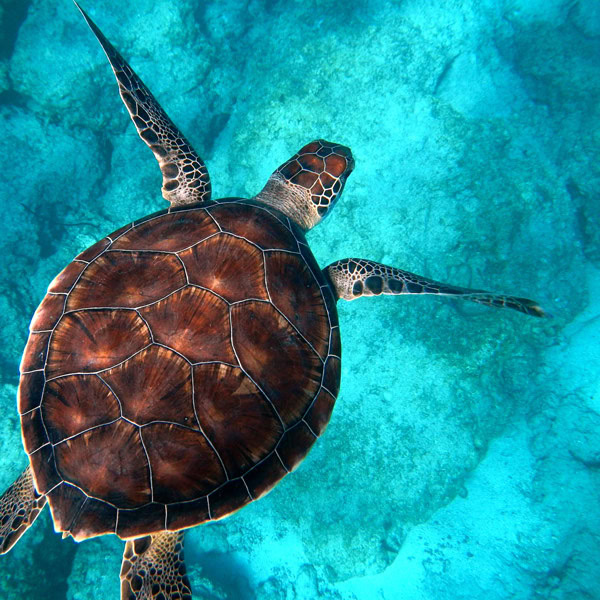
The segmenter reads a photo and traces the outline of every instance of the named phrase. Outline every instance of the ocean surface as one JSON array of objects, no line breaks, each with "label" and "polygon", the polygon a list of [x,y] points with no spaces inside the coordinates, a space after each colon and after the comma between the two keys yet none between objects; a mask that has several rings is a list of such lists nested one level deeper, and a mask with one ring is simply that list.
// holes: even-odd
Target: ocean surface
[{"label": "ocean surface", "polygon": [[[275,168],[311,139],[323,138],[351,146],[357,165],[334,212],[307,236],[321,267],[348,255],[369,258],[442,281],[534,298],[553,316],[545,320],[435,297],[383,297],[338,303],[343,346],[342,386],[329,428],[297,471],[266,497],[225,520],[188,531],[186,558],[195,597],[224,600],[334,600],[600,599],[600,3],[596,0],[304,0],[300,1],[82,0],[82,5],[131,64],[207,163],[215,196],[254,196]],[[9,485],[26,466],[15,403],[19,363],[32,315],[53,276],[80,251],[121,225],[167,206],[160,194],[161,176],[153,156],[138,137],[118,95],[114,76],[95,38],[70,0],[0,0],[0,419],[0,489]],[[54,600],[118,599],[122,541],[108,536],[77,544],[54,533],[48,509],[0,564],[0,598]]]}]

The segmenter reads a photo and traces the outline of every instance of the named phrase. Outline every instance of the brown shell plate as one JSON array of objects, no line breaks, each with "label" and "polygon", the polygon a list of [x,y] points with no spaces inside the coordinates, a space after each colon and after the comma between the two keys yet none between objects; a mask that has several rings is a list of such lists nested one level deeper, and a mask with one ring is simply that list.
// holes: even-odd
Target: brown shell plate
[{"label": "brown shell plate", "polygon": [[226,516],[264,494],[299,464],[329,421],[339,386],[341,346],[334,297],[300,231],[285,216],[247,200],[228,199],[157,213],[116,231],[82,253],[55,278],[32,320],[30,336],[23,356],[18,399],[24,446],[29,455],[38,491],[48,495],[56,528],[79,540],[110,532],[125,539],[165,530],[176,530]]}]

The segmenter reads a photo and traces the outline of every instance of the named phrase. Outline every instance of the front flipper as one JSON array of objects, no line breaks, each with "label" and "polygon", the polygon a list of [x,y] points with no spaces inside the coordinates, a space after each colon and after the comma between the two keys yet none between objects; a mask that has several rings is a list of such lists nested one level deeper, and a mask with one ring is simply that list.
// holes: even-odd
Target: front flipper
[{"label": "front flipper", "polygon": [[177,532],[164,532],[127,541],[125,547],[121,571],[121,600],[192,600],[191,589],[184,562],[183,549],[183,531]]},{"label": "front flipper", "polygon": [[153,152],[159,164],[163,177],[162,195],[173,206],[177,206],[210,200],[211,186],[207,169],[203,161],[170,119],[145,85],[80,6],[75,3],[100,43],[111,65],[116,77],[121,97],[133,121],[140,136]]},{"label": "front flipper", "polygon": [[446,284],[429,279],[404,271],[368,260],[351,258],[338,261],[328,266],[324,271],[330,280],[338,298],[351,300],[364,296],[371,296],[385,294],[395,295],[404,294],[433,294],[458,297],[481,304],[502,308],[510,308],[532,316],[542,317],[546,314],[536,302],[525,298],[495,294],[482,290],[463,288]]},{"label": "front flipper", "polygon": [[0,499],[0,555],[8,552],[20,538],[27,529],[31,526],[46,503],[46,496],[38,494],[35,488],[30,467],[27,467],[21,475],[5,492]]}]

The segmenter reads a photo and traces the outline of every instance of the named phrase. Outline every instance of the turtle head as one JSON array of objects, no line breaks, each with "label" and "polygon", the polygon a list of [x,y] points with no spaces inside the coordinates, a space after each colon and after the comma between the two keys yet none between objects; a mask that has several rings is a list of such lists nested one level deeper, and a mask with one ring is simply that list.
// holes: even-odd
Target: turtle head
[{"label": "turtle head", "polygon": [[303,229],[308,230],[318,223],[328,214],[341,194],[347,178],[354,168],[354,160],[348,147],[322,140],[316,140],[306,145],[282,165],[272,174],[264,188],[254,199],[276,208],[285,214]]}]

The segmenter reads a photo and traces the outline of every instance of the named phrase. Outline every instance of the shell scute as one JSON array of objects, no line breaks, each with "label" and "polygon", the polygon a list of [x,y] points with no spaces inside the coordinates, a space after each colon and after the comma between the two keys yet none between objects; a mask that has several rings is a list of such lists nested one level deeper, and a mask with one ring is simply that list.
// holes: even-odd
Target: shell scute
[{"label": "shell scute", "polygon": [[305,415],[304,419],[312,431],[319,436],[324,432],[330,418],[335,402],[335,397],[324,389],[321,389],[314,402]]},{"label": "shell scute", "polygon": [[76,260],[84,261],[89,262],[93,260],[99,256],[104,250],[110,246],[111,242],[110,238],[103,238],[79,254],[76,258]]},{"label": "shell scute", "polygon": [[282,433],[282,426],[272,406],[262,395],[253,382],[245,375],[241,369],[222,364],[207,364],[194,367],[195,403],[196,411],[203,430],[219,454],[225,466],[229,478],[239,477],[270,452],[275,446]]},{"label": "shell scute", "polygon": [[313,445],[317,438],[305,423],[301,421],[287,431],[282,438],[277,450],[280,457],[288,471],[292,471],[296,469],[304,457],[307,449]]},{"label": "shell scute", "polygon": [[58,472],[56,466],[53,445],[47,444],[31,454],[29,457],[34,477],[36,488],[40,494],[45,494],[61,482],[62,478]]},{"label": "shell scute", "polygon": [[247,488],[241,479],[235,479],[227,483],[209,496],[209,502],[211,518],[217,520],[223,518],[247,504],[252,500],[248,494]]},{"label": "shell scute", "polygon": [[65,293],[69,292],[87,265],[85,262],[73,261],[62,270],[54,279],[49,286],[48,292],[53,293]]},{"label": "shell scute", "polygon": [[30,331],[34,331],[38,332],[52,330],[64,312],[66,297],[64,294],[48,294],[37,308],[30,324]]},{"label": "shell scute", "polygon": [[108,502],[119,508],[134,508],[151,501],[152,495],[148,462],[140,437],[139,428],[121,419],[114,423],[92,429],[58,444],[54,447],[57,468],[64,481],[75,483],[88,495]]},{"label": "shell scute", "polygon": [[37,407],[41,404],[42,397],[44,392],[45,380],[44,372],[40,370],[29,373],[25,373],[21,375],[18,391],[18,410],[21,415]]},{"label": "shell scute", "polygon": [[284,467],[276,452],[273,452],[258,464],[243,477],[253,498],[257,499],[265,495],[275,486],[278,481],[286,475],[288,471]]},{"label": "shell scute", "polygon": [[222,297],[228,302],[236,302],[251,298],[269,300],[265,284],[264,262],[262,252],[245,240],[225,233],[221,233],[206,240],[179,254],[185,265],[190,283],[208,289]]},{"label": "shell scute", "polygon": [[22,433],[25,451],[30,455],[48,443],[46,432],[45,433],[40,407],[33,410],[22,416],[21,420],[22,428]]},{"label": "shell scute", "polygon": [[116,534],[123,539],[125,539],[139,536],[139,531],[159,531],[165,529],[166,512],[165,505],[160,503],[151,503],[146,505],[132,510],[120,509],[118,511]]},{"label": "shell scute", "polygon": [[283,316],[270,303],[249,302],[232,307],[233,343],[242,366],[272,402],[286,428],[297,421],[305,411],[320,387],[323,364],[319,357],[314,351],[297,333]]},{"label": "shell scute", "polygon": [[153,495],[155,500],[167,504],[194,499],[209,493],[226,480],[226,476],[216,453],[202,434],[170,423],[154,423],[142,428],[142,436],[152,468]]},{"label": "shell scute", "polygon": [[329,356],[326,362],[323,383],[324,387],[326,387],[332,395],[337,397],[339,390],[341,364],[341,360],[336,356]]},{"label": "shell scute", "polygon": [[209,212],[218,223],[222,230],[243,238],[257,245],[262,249],[297,250],[297,241],[289,228],[278,219],[273,217],[267,210],[255,206],[238,203],[227,203],[210,208]]},{"label": "shell scute", "polygon": [[191,428],[198,428],[192,404],[191,380],[190,365],[173,351],[160,346],[152,345],[121,364],[103,373],[102,378],[114,393],[124,417],[141,426],[156,421],[168,421],[181,424]]},{"label": "shell scute", "polygon": [[218,228],[203,208],[198,210],[177,211],[151,220],[147,220],[133,227],[114,242],[112,249],[179,252],[218,232]]},{"label": "shell scute", "polygon": [[50,337],[50,332],[31,332],[23,354],[20,366],[20,370],[21,374],[37,370],[44,368],[48,349],[48,344]]},{"label": "shell scute", "polygon": [[158,253],[109,251],[105,253],[91,264],[83,273],[76,286],[69,295],[66,307],[68,311],[86,308],[104,308],[108,307],[131,308],[139,307],[158,300],[186,284],[185,272],[179,260],[174,255]]},{"label": "shell scute", "polygon": [[205,496],[194,501],[182,503],[171,504],[167,506],[167,513],[166,528],[171,531],[174,531],[192,526],[209,520],[210,518],[208,507],[208,498]]},{"label": "shell scute", "polygon": [[222,361],[230,363],[236,362],[230,339],[230,323],[228,306],[224,300],[210,291],[192,286],[188,286],[153,305],[140,309],[140,313],[149,325],[153,333],[154,340],[172,348],[184,356],[192,363],[207,361]]},{"label": "shell scute", "polygon": [[55,329],[46,367],[46,377],[53,377],[64,374],[83,372],[93,372],[108,368],[128,358],[151,343],[151,336],[147,326],[135,311],[131,310],[109,310],[79,311],[65,314]]},{"label": "shell scute", "polygon": [[[321,358],[326,358],[328,352],[330,328],[327,309],[323,302],[323,298],[319,285],[311,271],[300,256],[281,252],[270,252],[265,257],[270,297],[275,305],[312,345]],[[297,284],[292,286],[288,284],[292,280]]]},{"label": "shell scute", "polygon": [[52,380],[47,383],[42,408],[42,413],[49,440],[54,444],[94,427],[107,424],[118,419],[121,415],[119,403],[112,392],[97,375],[72,375]]},{"label": "shell scute", "polygon": [[48,494],[50,500],[50,504],[53,520],[58,529],[64,531],[70,531],[72,525],[77,516],[88,497],[76,487],[65,482],[64,481]]},{"label": "shell scute", "polygon": [[112,533],[116,533],[116,528],[118,509],[103,501],[93,498],[87,497],[86,501],[79,513],[70,526],[70,533],[76,541],[80,541],[92,536]]}]

